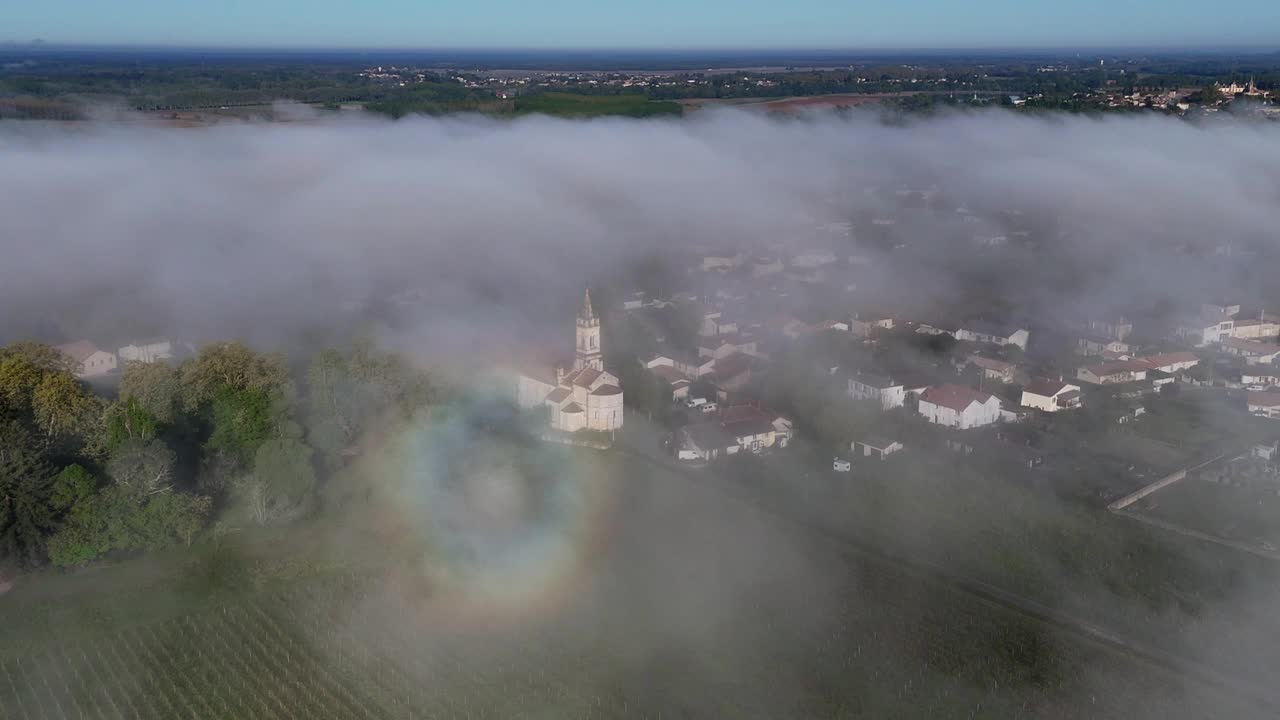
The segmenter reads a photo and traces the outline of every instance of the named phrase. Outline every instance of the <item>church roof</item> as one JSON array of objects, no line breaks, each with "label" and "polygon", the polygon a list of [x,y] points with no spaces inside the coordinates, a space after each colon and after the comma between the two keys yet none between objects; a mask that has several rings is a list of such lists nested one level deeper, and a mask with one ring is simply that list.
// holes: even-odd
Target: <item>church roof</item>
[{"label": "church roof", "polygon": [[546,399],[547,401],[558,404],[572,394],[572,391],[566,387],[559,387],[549,393]]},{"label": "church roof", "polygon": [[584,303],[579,315],[580,318],[584,320],[591,320],[595,318],[595,316],[591,302],[588,288],[584,292]]},{"label": "church roof", "polygon": [[562,412],[575,414],[584,412],[582,408],[578,403],[574,402],[569,404],[562,408]]},{"label": "church roof", "polygon": [[620,387],[616,385],[606,384],[607,385],[602,385],[592,392],[591,394],[597,396],[607,396],[620,394],[622,391]]},{"label": "church roof", "polygon": [[566,377],[565,382],[569,384],[576,385],[581,387],[588,388],[602,373],[601,371],[590,367],[586,367]]}]

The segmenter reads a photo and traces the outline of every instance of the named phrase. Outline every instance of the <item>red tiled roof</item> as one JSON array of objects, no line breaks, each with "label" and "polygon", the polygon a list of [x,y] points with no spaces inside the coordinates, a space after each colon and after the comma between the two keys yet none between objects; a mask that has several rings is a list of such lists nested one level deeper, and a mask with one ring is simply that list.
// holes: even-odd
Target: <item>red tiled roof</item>
[{"label": "red tiled roof", "polygon": [[721,411],[721,420],[725,423],[732,423],[755,418],[768,418],[765,412],[753,405],[743,404],[726,407]]},{"label": "red tiled roof", "polygon": [[958,412],[962,412],[973,403],[984,404],[993,397],[990,394],[955,384],[945,384],[928,388],[921,396],[921,401],[936,405],[950,408]]},{"label": "red tiled roof", "polygon": [[1069,384],[1060,380],[1036,379],[1028,383],[1024,388],[1026,392],[1037,395],[1048,397],[1054,397]]},{"label": "red tiled roof", "polygon": [[717,361],[714,367],[714,371],[716,376],[723,379],[730,379],[744,372],[751,370],[757,361],[750,356],[742,353],[736,352]]},{"label": "red tiled roof", "polygon": [[775,431],[772,421],[762,416],[731,422],[722,423],[725,431],[736,438],[760,435]]},{"label": "red tiled roof", "polygon": [[570,396],[572,392],[569,388],[559,387],[549,393],[546,399],[548,401],[557,404]]},{"label": "red tiled roof", "polygon": [[688,381],[687,376],[670,366],[661,365],[650,369],[653,374],[672,384],[682,380]]},{"label": "red tiled roof", "polygon": [[1006,362],[1001,360],[974,355],[970,358],[970,362],[974,365],[985,370],[989,370],[999,372],[1004,372],[1013,369],[1015,366],[1011,363]]},{"label": "red tiled roof", "polygon": [[1082,368],[1099,377],[1107,376],[1123,372],[1129,372],[1149,370],[1153,367],[1147,361],[1141,360],[1133,360],[1129,361],[1121,361],[1087,365]]},{"label": "red tiled roof", "polygon": [[583,387],[589,387],[602,374],[601,371],[588,367],[574,373],[566,378],[567,383]]},{"label": "red tiled roof", "polygon": [[584,412],[582,408],[578,403],[574,402],[569,404],[562,408],[562,412],[567,413],[575,414]]},{"label": "red tiled roof", "polygon": [[1248,393],[1247,404],[1252,407],[1273,407],[1280,406],[1280,392],[1264,391],[1252,391]]},{"label": "red tiled roof", "polygon": [[87,340],[82,340],[71,343],[57,346],[56,349],[69,357],[77,363],[82,363],[93,354],[99,350],[93,343]]},{"label": "red tiled roof", "polygon": [[592,391],[591,395],[600,396],[610,396],[622,393],[622,389],[616,385],[605,384]]},{"label": "red tiled roof", "polygon": [[1251,354],[1265,355],[1280,352],[1280,345],[1239,338],[1226,338],[1221,341],[1222,345],[1245,351]]},{"label": "red tiled roof", "polygon": [[1199,358],[1195,354],[1190,352],[1181,351],[1161,354],[1139,358],[1138,362],[1144,363],[1149,367],[1156,368],[1184,362],[1198,362]]}]

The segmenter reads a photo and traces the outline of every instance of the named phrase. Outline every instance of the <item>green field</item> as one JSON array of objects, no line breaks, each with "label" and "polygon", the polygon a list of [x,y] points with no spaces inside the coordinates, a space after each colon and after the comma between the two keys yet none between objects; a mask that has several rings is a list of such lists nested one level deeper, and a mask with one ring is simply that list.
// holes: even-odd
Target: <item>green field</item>
[{"label": "green field", "polygon": [[1132,717],[1134,712],[1229,709],[1232,717],[1247,717],[1248,708],[1200,688],[1188,689],[1158,671],[1042,630],[1033,623],[966,598],[880,574],[857,571],[846,578],[848,593],[839,608],[827,608],[820,632],[762,602],[746,602],[715,622],[733,622],[741,643],[695,646],[688,639],[648,637],[644,622],[570,623],[471,631],[428,625],[393,584],[371,577],[342,576],[255,595],[194,612],[89,633],[0,655],[0,704],[7,718],[422,718],[845,717],[997,718],[1022,717]]},{"label": "green field", "polygon": [[682,107],[679,103],[667,101],[652,101],[641,95],[584,95],[565,93],[543,93],[517,98],[515,105],[515,114],[542,114],[560,117],[590,117],[607,116],[646,117],[668,115],[677,116],[682,113]]},{"label": "green field", "polygon": [[341,558],[320,546],[333,528],[306,526],[228,539],[185,557],[134,559],[85,573],[32,575],[0,600],[0,703],[5,718],[594,718],[657,717],[949,718],[1074,717],[1142,719],[1173,716],[1252,717],[1257,710],[1233,697],[943,585],[841,552],[823,535],[731,501],[714,485],[619,454],[581,451],[574,464],[594,467],[595,481],[610,486],[615,508],[603,526],[600,541],[574,589],[540,612],[461,622],[445,591],[432,587],[410,563],[390,559],[377,566],[356,550]]}]

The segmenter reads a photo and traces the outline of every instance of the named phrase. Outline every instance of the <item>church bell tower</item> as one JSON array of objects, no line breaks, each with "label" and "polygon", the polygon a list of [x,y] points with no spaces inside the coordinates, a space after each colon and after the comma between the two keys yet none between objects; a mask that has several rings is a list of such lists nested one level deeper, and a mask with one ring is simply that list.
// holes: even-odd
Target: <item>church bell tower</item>
[{"label": "church bell tower", "polygon": [[592,368],[598,370],[603,370],[600,341],[601,337],[600,320],[593,310],[588,289],[584,295],[584,302],[576,321],[576,340],[574,369]]}]

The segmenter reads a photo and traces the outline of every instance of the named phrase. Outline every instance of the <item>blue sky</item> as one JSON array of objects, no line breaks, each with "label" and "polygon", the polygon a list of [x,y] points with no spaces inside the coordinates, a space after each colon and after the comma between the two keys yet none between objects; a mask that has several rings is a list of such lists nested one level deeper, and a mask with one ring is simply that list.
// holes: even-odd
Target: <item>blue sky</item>
[{"label": "blue sky", "polygon": [[232,46],[453,48],[468,47],[689,48],[693,47],[858,48],[902,48],[1241,45],[1280,45],[1280,0],[1240,0],[1227,6],[1196,0],[714,0],[623,2],[604,0],[470,0],[464,3],[429,0],[124,0],[6,0],[0,3],[0,41],[44,40],[55,43],[104,43]]}]

